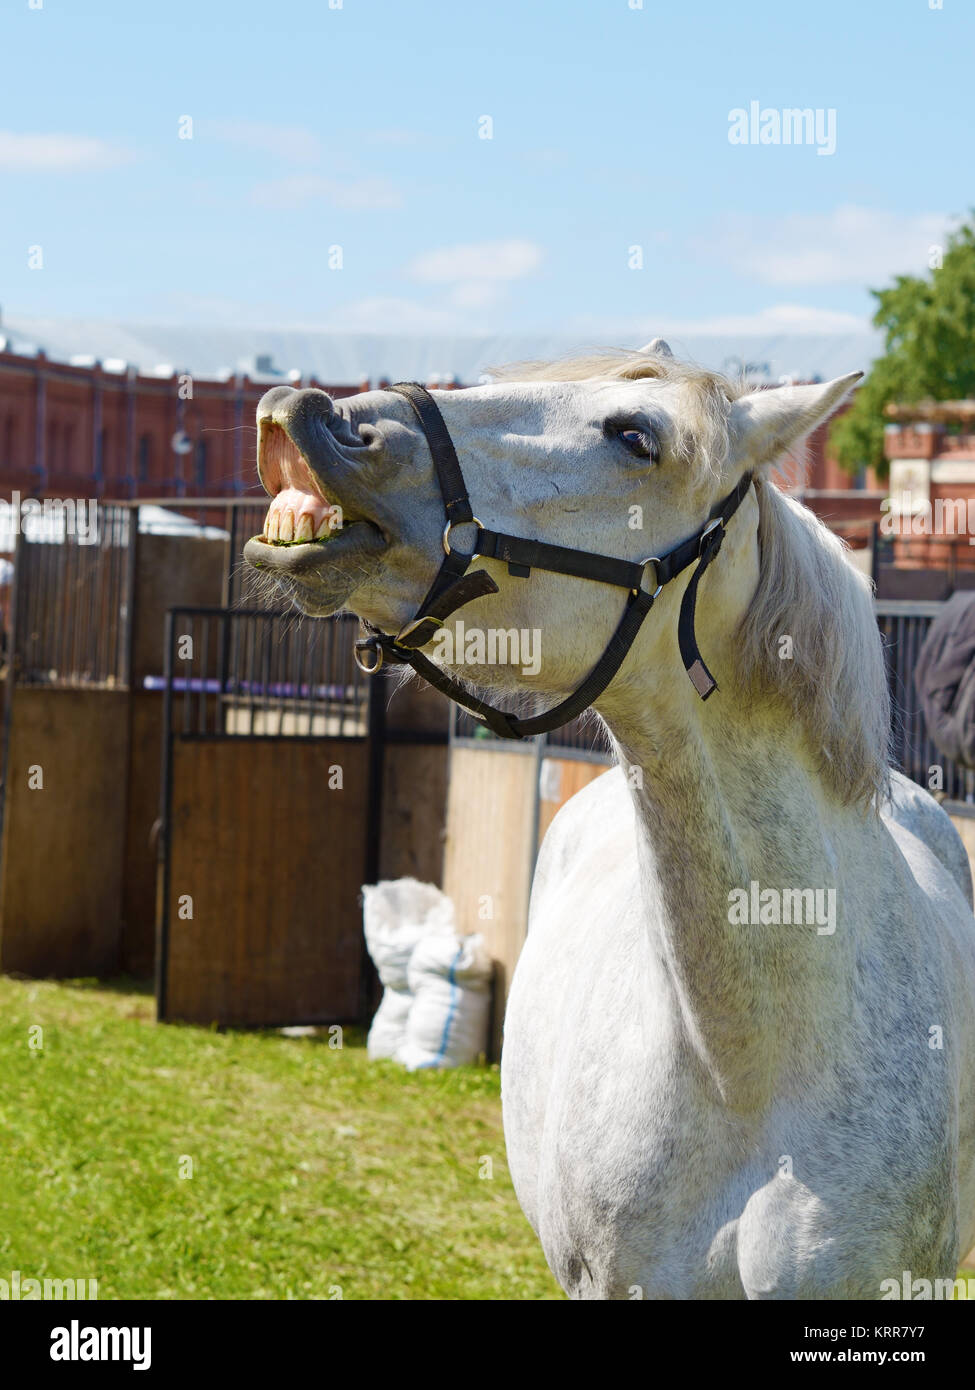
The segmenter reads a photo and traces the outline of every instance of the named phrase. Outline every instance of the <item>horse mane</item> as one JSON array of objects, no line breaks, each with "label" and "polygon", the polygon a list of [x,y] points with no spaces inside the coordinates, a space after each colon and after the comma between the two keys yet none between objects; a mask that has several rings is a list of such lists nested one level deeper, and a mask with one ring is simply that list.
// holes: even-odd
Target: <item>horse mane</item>
[{"label": "horse mane", "polygon": [[[759,517],[760,579],[738,633],[741,655],[738,677],[741,696],[754,696],[756,688],[787,703],[818,755],[821,775],[845,804],[867,806],[889,795],[890,700],[882,644],[874,613],[871,582],[850,563],[847,546],[810,511],[783,492],[766,477],[756,476]],[[491,370],[496,381],[574,381],[598,378],[628,380],[653,379],[688,387],[678,426],[677,448],[696,469],[719,473],[727,462],[729,446],[727,405],[754,389],[742,378],[734,380],[665,354],[627,349],[608,349],[558,360],[523,362]],[[781,638],[791,637],[791,659],[782,657]]]},{"label": "horse mane", "polygon": [[[866,806],[889,795],[890,700],[882,643],[873,608],[872,584],[848,559],[848,547],[811,512],[765,478],[755,478],[759,510],[760,579],[738,633],[741,652],[740,684],[753,692],[756,685],[786,701],[819,754],[821,775],[846,804]],[[780,648],[783,637],[791,637],[791,659],[784,658]]]}]

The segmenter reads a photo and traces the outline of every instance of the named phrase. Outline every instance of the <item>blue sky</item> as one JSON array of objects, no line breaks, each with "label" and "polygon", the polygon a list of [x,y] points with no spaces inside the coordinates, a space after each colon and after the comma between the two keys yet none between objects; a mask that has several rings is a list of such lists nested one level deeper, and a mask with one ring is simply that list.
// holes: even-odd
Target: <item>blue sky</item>
[{"label": "blue sky", "polygon": [[[200,324],[250,324],[397,332],[565,332],[592,340],[655,332],[844,331],[870,314],[868,290],[898,271],[923,270],[948,221],[974,204],[972,86],[975,10],[971,0],[858,0],[804,5],[713,0],[474,0],[289,0],[159,0],[7,0],[0,18],[0,302],[5,312]],[[835,110],[836,153],[819,156],[815,145],[731,145],[728,113],[754,101],[762,107]],[[43,269],[28,269],[28,247],[42,247]],[[632,246],[642,247],[643,269],[628,268]],[[192,117],[192,140],[177,137],[184,116]],[[341,268],[329,269],[329,247],[341,247]],[[493,139],[478,138],[484,115],[493,121]]]}]

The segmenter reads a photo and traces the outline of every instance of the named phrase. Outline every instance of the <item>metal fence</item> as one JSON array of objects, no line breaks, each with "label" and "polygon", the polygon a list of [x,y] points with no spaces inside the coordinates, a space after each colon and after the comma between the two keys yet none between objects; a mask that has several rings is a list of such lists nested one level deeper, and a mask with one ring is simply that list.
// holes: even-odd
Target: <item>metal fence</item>
[{"label": "metal fence", "polygon": [[366,737],[369,725],[369,687],[352,658],[359,625],[353,617],[343,617],[326,621],[304,619],[294,612],[208,607],[173,609],[167,616],[165,675],[147,682],[147,689],[157,683],[166,693],[165,728],[182,737],[228,738],[319,737]]},{"label": "metal fence", "polygon": [[7,619],[12,635],[12,668],[17,685],[68,688],[125,688],[128,684],[137,533],[181,535],[195,525],[201,538],[227,539],[228,557],[224,587],[225,604],[234,609],[265,608],[268,582],[243,562],[241,554],[246,539],[262,530],[267,498],[237,500],[196,500],[192,502],[95,503],[97,525],[90,536],[73,526],[65,515],[38,518],[38,524],[26,526],[15,538],[13,592]]},{"label": "metal fence", "polygon": [[929,768],[940,767],[943,772],[943,792],[948,800],[975,802],[975,775],[942,755],[930,740],[914,683],[914,675],[921,647],[931,623],[943,608],[941,602],[883,600],[876,604],[877,618],[883,640],[893,712],[892,725],[892,764],[914,781],[927,788],[929,784]]},{"label": "metal fence", "polygon": [[242,555],[244,545],[251,537],[261,534],[270,499],[263,496],[258,500],[242,502],[231,509],[229,521],[230,544],[226,603],[231,608],[261,607],[267,590],[267,579],[244,562]]},{"label": "metal fence", "polygon": [[[171,680],[155,678],[171,697],[171,715],[184,733],[207,736],[358,735],[368,724],[368,686],[352,659],[357,625],[352,617],[326,622],[302,620],[297,614],[265,610],[262,578],[239,559],[245,540],[262,529],[266,498],[180,503],[177,518],[204,524],[229,537],[224,608],[179,609],[170,632],[189,641],[168,648]],[[12,614],[13,676],[18,685],[116,689],[128,686],[137,510],[132,504],[99,504],[97,533],[89,539],[65,527],[17,536]],[[940,602],[880,600],[876,605],[894,708],[892,739],[894,765],[924,786],[931,766],[943,767],[945,796],[954,800],[975,802],[975,775],[942,758],[929,739],[913,682],[918,653]],[[611,762],[608,738],[592,711],[541,738],[544,744],[569,755]],[[450,730],[453,741],[496,744],[495,736],[473,716],[455,706]],[[539,696],[529,714],[545,708],[552,701]]]},{"label": "metal fence", "polygon": [[84,536],[68,524],[17,536],[14,565],[13,634],[13,672],[17,685],[98,688],[124,688],[128,682],[129,642],[133,573],[131,544],[134,518],[129,507],[99,503],[94,536]]},{"label": "metal fence", "polygon": [[[913,678],[920,650],[930,624],[943,607],[939,601],[877,601],[876,614],[883,644],[892,704],[892,764],[923,787],[929,786],[929,771],[933,766],[942,768],[944,796],[949,800],[975,802],[975,775],[940,754],[929,738]],[[533,746],[536,742],[596,761],[611,761],[608,738],[591,710],[562,728],[525,743]],[[518,747],[499,739],[476,718],[462,709],[456,709],[452,720],[450,741],[500,747]],[[545,708],[540,700],[536,709]]]}]

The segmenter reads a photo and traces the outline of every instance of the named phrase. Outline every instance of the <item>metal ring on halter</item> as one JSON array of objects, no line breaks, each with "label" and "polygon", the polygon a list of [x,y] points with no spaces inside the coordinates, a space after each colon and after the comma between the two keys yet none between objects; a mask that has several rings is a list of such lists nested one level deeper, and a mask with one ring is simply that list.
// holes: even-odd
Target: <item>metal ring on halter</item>
[{"label": "metal ring on halter", "polygon": [[[640,562],[641,568],[644,569],[650,563],[657,565],[661,563],[660,557],[652,556],[645,559]],[[656,599],[662,590],[663,585],[658,582],[656,589],[651,596],[652,600]],[[635,596],[640,590],[636,588],[630,591]]]},{"label": "metal ring on halter", "polygon": [[371,666],[362,661],[359,654],[358,643],[353,651],[354,661],[358,668],[365,674],[371,675],[379,670],[383,663],[384,654],[382,648],[377,645],[371,648],[375,655],[375,663]]},{"label": "metal ring on halter", "polygon": [[[476,525],[479,529],[484,530],[484,525],[478,518],[474,517],[468,522],[448,522],[443,530],[442,543],[445,554],[449,556],[452,552],[449,542],[449,534],[452,528],[456,524],[464,525],[471,524]],[[475,552],[470,555],[471,562],[479,558],[479,554]]]}]

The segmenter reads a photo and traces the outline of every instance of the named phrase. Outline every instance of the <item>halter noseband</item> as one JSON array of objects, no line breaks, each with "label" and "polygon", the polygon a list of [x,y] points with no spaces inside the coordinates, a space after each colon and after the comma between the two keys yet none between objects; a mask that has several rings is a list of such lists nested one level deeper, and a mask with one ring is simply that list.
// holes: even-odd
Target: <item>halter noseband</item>
[{"label": "halter noseband", "polygon": [[[740,505],[752,482],[748,472],[695,534],[663,556],[632,562],[490,531],[473,514],[457,455],[442,415],[429,392],[416,383],[400,383],[390,388],[410,402],[429,446],[444,503],[446,522],[442,540],[445,557],[427,594],[412,620],[393,637],[365,624],[371,634],[355,643],[355,659],[360,669],[372,675],[386,662],[407,664],[427,682],[479,718],[499,737],[519,740],[549,731],[570,721],[592,704],[618,672],[645,618],[663,587],[696,561],[697,565],[682,599],[678,625],[678,643],[684,666],[701,699],[707,699],[718,686],[699,653],[694,626],[696,598],[700,578],[721,547],[725,526]],[[624,588],[630,591],[621,620],[595,667],[571,695],[540,715],[520,718],[478,699],[419,652],[452,612],[477,598],[499,590],[485,569],[467,573],[470,563],[480,557],[506,562],[509,575],[525,579],[535,567]],[[449,545],[452,527],[472,522],[478,528],[472,553],[458,552]],[[654,565],[656,587],[652,593],[641,586],[647,566]],[[372,662],[364,660],[365,652],[372,652]]]}]

